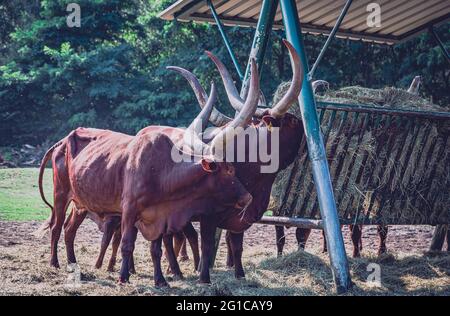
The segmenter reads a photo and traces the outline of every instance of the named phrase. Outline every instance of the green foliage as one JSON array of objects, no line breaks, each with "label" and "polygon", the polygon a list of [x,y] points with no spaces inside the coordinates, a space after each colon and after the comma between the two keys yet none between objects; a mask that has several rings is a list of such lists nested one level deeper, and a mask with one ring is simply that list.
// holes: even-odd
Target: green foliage
[{"label": "green foliage", "polygon": [[[208,90],[211,81],[221,82],[217,72],[203,52],[209,49],[229,65],[237,83],[238,78],[215,26],[197,23],[183,23],[163,21],[156,15],[174,1],[168,0],[149,1],[127,0],[76,0],[81,8],[81,28],[69,28],[66,24],[66,7],[70,0],[53,0],[33,1],[19,0],[13,4],[7,1],[0,4],[0,19],[5,22],[0,31],[0,146],[17,145],[25,143],[38,144],[48,139],[55,141],[77,126],[108,128],[132,134],[150,124],[186,126],[198,112],[198,105],[188,83],[177,74],[166,70],[167,65],[177,65],[193,71]],[[444,106],[449,102],[449,68],[438,47],[429,36],[424,35],[395,48],[358,42],[337,40],[333,42],[318,70],[316,77],[330,82],[333,87],[359,84],[370,87],[394,86],[406,87],[415,75],[422,75],[424,79],[423,95]],[[269,100],[277,85],[291,76],[288,56],[280,40],[284,35],[280,32],[274,32],[263,70],[262,87]],[[242,69],[246,64],[254,30],[245,28],[226,28]],[[305,40],[312,63],[318,54],[326,38],[307,35]],[[219,110],[232,115],[223,90],[219,88]],[[450,40],[449,28],[444,25],[438,31],[446,43]]]}]

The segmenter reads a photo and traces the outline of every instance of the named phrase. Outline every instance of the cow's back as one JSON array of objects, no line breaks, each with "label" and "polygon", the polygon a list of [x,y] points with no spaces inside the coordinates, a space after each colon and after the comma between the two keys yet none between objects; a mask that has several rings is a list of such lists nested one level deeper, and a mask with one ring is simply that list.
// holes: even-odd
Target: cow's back
[{"label": "cow's back", "polygon": [[[85,134],[76,132],[69,141],[68,153],[76,153],[76,155],[69,154],[69,172],[73,195],[74,200],[77,205],[95,212],[120,212],[120,203],[122,191],[124,175],[124,168],[128,159],[127,148],[133,138],[132,136],[105,130],[98,130],[98,132],[94,137],[94,133],[86,133],[92,139],[86,144],[87,139]],[[82,147],[81,151],[78,149]]]}]

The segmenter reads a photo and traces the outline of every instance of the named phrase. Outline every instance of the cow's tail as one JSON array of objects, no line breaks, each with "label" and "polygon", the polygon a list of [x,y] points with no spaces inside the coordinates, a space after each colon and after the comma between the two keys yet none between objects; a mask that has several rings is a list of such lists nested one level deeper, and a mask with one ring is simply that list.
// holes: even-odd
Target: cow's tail
[{"label": "cow's tail", "polygon": [[63,139],[52,146],[45,154],[43,158],[40,166],[39,173],[38,183],[40,195],[45,204],[50,207],[51,211],[51,216],[42,224],[38,230],[33,233],[33,235],[39,238],[43,238],[48,230],[49,230],[53,222],[54,213],[53,209],[53,205],[51,205],[45,197],[43,186],[43,179],[45,168],[53,153],[53,151],[63,143]]}]

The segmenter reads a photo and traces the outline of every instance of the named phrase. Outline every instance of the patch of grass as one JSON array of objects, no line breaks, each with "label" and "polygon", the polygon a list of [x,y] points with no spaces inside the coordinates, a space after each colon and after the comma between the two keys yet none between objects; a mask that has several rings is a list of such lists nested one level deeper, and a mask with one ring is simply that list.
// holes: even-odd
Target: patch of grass
[{"label": "patch of grass", "polygon": [[[0,169],[0,220],[17,221],[43,220],[49,217],[50,210],[41,199],[38,187],[38,176],[39,170],[36,168],[17,168],[13,169]],[[51,169],[47,169],[44,176],[44,188],[47,200],[52,203],[52,173]]]}]

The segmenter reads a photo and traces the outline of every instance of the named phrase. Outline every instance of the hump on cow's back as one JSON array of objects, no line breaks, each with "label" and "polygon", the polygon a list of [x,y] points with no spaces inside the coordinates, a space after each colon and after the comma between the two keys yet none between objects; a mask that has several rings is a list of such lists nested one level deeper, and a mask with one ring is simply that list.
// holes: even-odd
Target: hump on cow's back
[{"label": "hump on cow's back", "polygon": [[69,151],[72,158],[75,158],[87,145],[96,140],[99,136],[105,132],[105,130],[96,129],[92,128],[87,128],[79,127],[74,130],[68,135],[67,139],[69,147]]},{"label": "hump on cow's back", "polygon": [[147,161],[154,160],[161,160],[166,161],[171,158],[171,151],[174,145],[169,137],[163,133],[158,132],[156,133],[149,133],[138,135],[134,139],[131,144],[131,153],[132,159],[136,162],[141,161],[142,159]]}]

